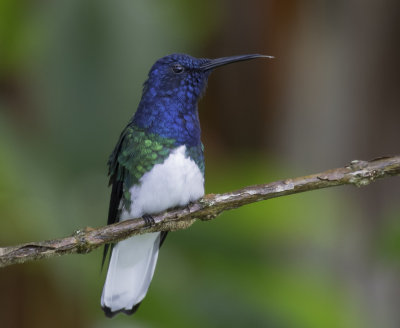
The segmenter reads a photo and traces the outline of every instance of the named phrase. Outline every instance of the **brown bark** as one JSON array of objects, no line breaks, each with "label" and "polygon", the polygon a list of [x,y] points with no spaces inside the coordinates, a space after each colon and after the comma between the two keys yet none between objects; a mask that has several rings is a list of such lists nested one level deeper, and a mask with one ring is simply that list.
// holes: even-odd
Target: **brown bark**
[{"label": "brown bark", "polygon": [[127,238],[133,235],[155,231],[178,230],[187,228],[197,220],[211,220],[218,216],[221,212],[259,201],[292,194],[347,184],[354,185],[358,187],[365,186],[379,178],[400,175],[400,156],[384,157],[368,161],[352,161],[348,166],[330,170],[320,173],[258,185],[246,187],[235,191],[222,194],[208,194],[201,199],[183,208],[171,209],[159,214],[153,215],[155,225],[147,227],[144,218],[133,218],[129,220],[98,228],[86,228],[75,232],[72,236],[39,242],[35,242],[0,248],[0,268],[8,265],[73,253],[87,253],[100,246],[107,243],[113,243]]}]

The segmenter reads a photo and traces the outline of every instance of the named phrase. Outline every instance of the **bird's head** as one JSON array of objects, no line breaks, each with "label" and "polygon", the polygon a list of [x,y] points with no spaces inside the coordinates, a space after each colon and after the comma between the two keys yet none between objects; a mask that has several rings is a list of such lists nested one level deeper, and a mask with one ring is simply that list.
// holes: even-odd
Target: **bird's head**
[{"label": "bird's head", "polygon": [[268,56],[256,54],[241,55],[214,59],[197,58],[184,54],[171,54],[160,59],[154,64],[149,73],[149,77],[144,86],[144,93],[150,97],[176,97],[185,103],[189,104],[197,101],[201,96],[206,87],[208,76],[215,68],[235,62],[259,58],[273,58],[272,56]]},{"label": "bird's head", "polygon": [[176,140],[177,144],[181,144],[196,145],[200,143],[200,128],[197,110],[197,103],[206,87],[208,76],[215,68],[235,62],[259,58],[273,58],[270,56],[266,56],[257,54],[243,55],[213,59],[196,58],[183,54],[173,54],[162,58],[157,61],[150,70],[148,79],[145,83],[142,97],[137,110],[131,121],[134,125],[145,129],[149,132],[155,133],[163,137]]}]

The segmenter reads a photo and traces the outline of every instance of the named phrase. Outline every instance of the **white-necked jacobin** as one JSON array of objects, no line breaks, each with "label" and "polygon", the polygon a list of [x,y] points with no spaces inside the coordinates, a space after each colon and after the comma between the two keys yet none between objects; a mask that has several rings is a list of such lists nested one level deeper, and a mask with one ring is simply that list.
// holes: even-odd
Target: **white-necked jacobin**
[{"label": "white-necked jacobin", "polygon": [[[267,58],[273,57],[256,54],[234,56],[215,59],[199,59],[183,54],[173,54],[160,59],[154,64],[144,85],[142,97],[136,113],[122,132],[114,150],[108,161],[110,181],[112,188],[108,218],[108,224],[142,216],[151,223],[151,215],[176,206],[183,206],[202,197],[204,193],[204,159],[198,110],[198,101],[205,90],[208,78],[213,69],[228,64],[262,57]],[[111,317],[120,311],[129,314],[135,313],[146,294],[153,276],[160,247],[168,232],[155,232],[135,236],[113,245],[106,279],[101,298],[101,305],[106,315]],[[109,248],[107,244],[104,251],[103,264]]]}]

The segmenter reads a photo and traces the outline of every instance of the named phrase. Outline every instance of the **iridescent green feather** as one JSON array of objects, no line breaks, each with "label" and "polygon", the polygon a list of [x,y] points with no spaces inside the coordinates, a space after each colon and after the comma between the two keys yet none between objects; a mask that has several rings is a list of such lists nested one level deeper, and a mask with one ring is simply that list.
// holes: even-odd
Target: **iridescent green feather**
[{"label": "iridescent green feather", "polygon": [[[147,132],[140,128],[128,125],[122,133],[116,147],[108,160],[110,180],[110,184],[119,185],[122,190],[116,192],[121,196],[112,195],[115,201],[113,207],[112,214],[109,219],[109,223],[115,222],[118,210],[120,200],[122,200],[124,207],[129,210],[131,205],[131,197],[130,190],[133,185],[138,184],[140,179],[145,173],[150,171],[155,164],[163,163],[173,149],[177,147],[174,139],[164,138],[156,134]],[[187,148],[186,155],[195,161],[204,175],[204,165],[203,144],[198,144],[200,145]]]},{"label": "iridescent green feather", "polygon": [[171,150],[175,148],[175,140],[171,139],[163,138],[156,134],[144,132],[144,130],[134,126],[128,126],[121,135],[117,146],[111,155],[108,163],[109,167],[110,183],[118,181],[122,181],[123,185],[122,200],[125,208],[129,210],[131,203],[131,196],[129,191],[132,186],[138,183],[140,179],[144,174],[152,169],[154,165],[161,163],[167,158]]},{"label": "iridescent green feather", "polygon": [[204,156],[204,148],[203,144],[201,144],[198,146],[191,147],[186,150],[186,155],[192,159],[197,165],[204,176],[205,169]]}]

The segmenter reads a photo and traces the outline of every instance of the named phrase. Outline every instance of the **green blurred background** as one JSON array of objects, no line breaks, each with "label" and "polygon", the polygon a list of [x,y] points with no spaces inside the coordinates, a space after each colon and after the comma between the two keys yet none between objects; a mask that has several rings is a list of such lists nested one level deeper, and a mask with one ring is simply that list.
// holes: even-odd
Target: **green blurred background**
[{"label": "green blurred background", "polygon": [[[274,61],[255,61],[225,67],[211,75],[206,96],[199,105],[206,153],[206,193],[216,193],[345,165],[354,159],[366,159],[399,153],[400,128],[400,42],[400,7],[397,0],[302,1],[254,0],[245,1],[77,0],[0,0],[0,246],[65,236],[81,227],[105,225],[109,195],[106,161],[123,127],[136,109],[147,72],[157,58],[176,52],[185,52],[197,57],[216,57],[255,52],[277,56]],[[214,221],[196,224],[188,230],[171,233],[162,249],[153,283],[138,313],[132,317],[120,315],[112,320],[105,318],[100,308],[100,297],[105,273],[100,271],[101,250],[0,269],[0,327],[228,327],[331,328],[400,327],[400,180],[392,177],[363,188],[342,187],[276,199],[227,212]]]}]

